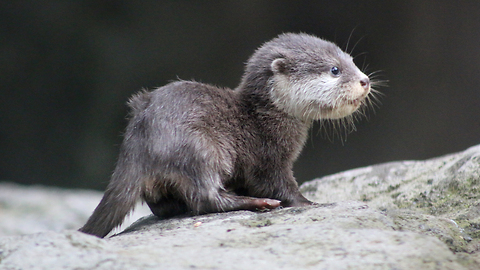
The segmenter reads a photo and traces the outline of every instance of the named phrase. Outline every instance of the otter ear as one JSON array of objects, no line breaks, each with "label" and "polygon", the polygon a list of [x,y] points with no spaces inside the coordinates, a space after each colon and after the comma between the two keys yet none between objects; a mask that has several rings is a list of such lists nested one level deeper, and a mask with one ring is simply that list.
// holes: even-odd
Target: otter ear
[{"label": "otter ear", "polygon": [[274,74],[282,74],[286,72],[287,68],[287,66],[286,59],[282,58],[276,58],[271,64],[271,68]]}]

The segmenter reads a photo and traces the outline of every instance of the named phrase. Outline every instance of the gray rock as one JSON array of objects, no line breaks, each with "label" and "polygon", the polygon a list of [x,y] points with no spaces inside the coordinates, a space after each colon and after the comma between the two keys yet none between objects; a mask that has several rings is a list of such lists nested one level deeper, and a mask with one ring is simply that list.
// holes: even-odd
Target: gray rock
[{"label": "gray rock", "polygon": [[365,202],[370,206],[384,211],[397,225],[397,230],[407,230],[436,236],[447,244],[452,251],[459,251],[473,253],[480,251],[480,145],[468,149],[464,152],[424,161],[406,161],[389,163],[352,170],[308,182],[301,186],[302,192],[311,200],[327,203],[345,200],[359,200]]},{"label": "gray rock", "polygon": [[142,220],[130,228],[128,232],[103,240],[73,231],[57,233],[52,232],[13,237],[0,240],[0,254],[1,265],[7,269],[68,269],[72,268],[93,269],[181,269],[189,268],[208,269],[262,269],[266,267],[276,269],[410,269],[464,269],[447,246],[434,237],[411,232],[402,232],[394,231],[394,224],[381,212],[370,208],[364,203],[352,201],[297,209],[284,209],[263,213],[257,213],[242,211],[160,221],[153,216]]},{"label": "gray rock", "polygon": [[123,232],[106,239],[101,239],[70,230],[4,237],[0,237],[0,269],[214,269],[456,269],[480,269],[480,145],[460,153],[425,161],[409,161],[389,163],[353,170],[305,183],[301,188],[305,195],[321,204],[309,207],[280,209],[267,212],[254,212],[242,211],[160,220],[153,216],[148,216],[136,222]]},{"label": "gray rock", "polygon": [[[102,197],[102,193],[97,191],[83,190],[70,190],[50,187],[38,186],[25,186],[17,184],[4,182],[0,182],[0,236],[6,236],[32,233],[50,230],[57,231],[68,229],[77,229],[85,222],[99,202]],[[139,218],[151,213],[146,206],[139,204],[136,212],[127,219],[123,228],[125,228]]]}]

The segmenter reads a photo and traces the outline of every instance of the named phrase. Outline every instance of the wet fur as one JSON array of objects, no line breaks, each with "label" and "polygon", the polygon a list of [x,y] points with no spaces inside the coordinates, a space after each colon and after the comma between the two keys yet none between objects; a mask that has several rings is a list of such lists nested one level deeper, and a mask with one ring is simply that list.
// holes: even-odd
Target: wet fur
[{"label": "wet fur", "polygon": [[[197,214],[245,209],[249,210],[306,205],[313,203],[302,196],[293,175],[292,168],[306,140],[309,128],[314,120],[326,118],[339,118],[349,115],[359,107],[369,91],[359,80],[369,80],[353,63],[350,56],[342,51],[334,44],[306,34],[284,34],[262,46],[248,61],[245,73],[240,84],[235,90],[218,88],[210,85],[188,81],[174,82],[150,92],[144,91],[132,97],[129,103],[131,110],[130,118],[120,152],[116,168],[102,200],[86,224],[79,231],[103,237],[122,222],[140,198],[146,202],[154,214],[160,217],[168,217],[186,213]],[[332,65],[339,66],[343,72],[341,76],[331,76],[330,71]]]}]

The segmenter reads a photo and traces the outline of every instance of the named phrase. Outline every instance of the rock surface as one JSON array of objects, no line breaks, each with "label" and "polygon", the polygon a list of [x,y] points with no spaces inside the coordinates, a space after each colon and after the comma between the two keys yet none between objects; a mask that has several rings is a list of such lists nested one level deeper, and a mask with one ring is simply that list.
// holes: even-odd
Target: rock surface
[{"label": "rock surface", "polygon": [[[5,236],[23,234],[28,234],[50,230],[57,231],[68,229],[77,229],[83,225],[98,204],[103,195],[102,192],[86,190],[68,190],[64,189],[40,186],[24,186],[12,183],[0,182],[0,237]],[[123,228],[125,228],[139,218],[151,213],[147,207],[140,204],[137,207],[137,211],[127,219]]]},{"label": "rock surface", "polygon": [[[382,164],[348,171],[308,182],[301,186],[301,191],[311,200],[326,203],[347,200],[359,200],[365,202],[370,206],[384,211],[391,217],[401,230],[411,230],[430,235],[435,235],[445,242],[452,250],[471,253],[480,251],[480,145],[468,149],[464,152],[424,161],[407,161]],[[458,230],[461,234],[451,234]]]},{"label": "rock surface", "polygon": [[[300,187],[305,196],[321,204],[309,207],[280,209],[268,212],[253,212],[243,211],[159,220],[152,215],[139,220],[122,233],[106,239],[101,239],[71,230],[58,230],[56,226],[49,227],[52,231],[5,237],[0,237],[0,269],[202,269],[445,269],[480,269],[480,145],[460,153],[425,161],[410,161],[389,163],[353,170],[311,181]],[[21,216],[14,222],[33,222],[29,219],[23,221]],[[0,211],[2,225],[7,217]],[[65,216],[74,223],[78,222],[71,216]],[[0,192],[0,201],[3,208],[3,194]],[[84,220],[72,227],[78,228]],[[89,206],[88,213],[94,208]]]}]

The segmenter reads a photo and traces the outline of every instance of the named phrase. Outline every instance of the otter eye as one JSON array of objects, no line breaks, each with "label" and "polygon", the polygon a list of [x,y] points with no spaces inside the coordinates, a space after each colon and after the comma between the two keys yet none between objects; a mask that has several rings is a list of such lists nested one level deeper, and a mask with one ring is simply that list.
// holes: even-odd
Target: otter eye
[{"label": "otter eye", "polygon": [[340,73],[340,69],[338,67],[334,66],[335,67],[332,67],[330,71],[331,71],[331,72],[334,76],[338,76]]}]

